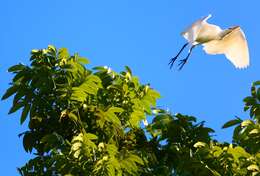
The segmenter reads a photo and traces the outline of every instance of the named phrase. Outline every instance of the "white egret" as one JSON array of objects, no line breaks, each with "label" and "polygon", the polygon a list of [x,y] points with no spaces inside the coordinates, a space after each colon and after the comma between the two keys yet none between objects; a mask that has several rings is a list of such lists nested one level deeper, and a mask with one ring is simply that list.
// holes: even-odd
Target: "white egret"
[{"label": "white egret", "polygon": [[207,20],[212,16],[210,15],[195,22],[183,32],[181,34],[188,42],[183,45],[183,46],[176,56],[170,60],[169,64],[171,68],[178,57],[186,46],[190,45],[190,48],[188,54],[185,59],[180,60],[179,66],[179,70],[183,68],[191,54],[192,50],[199,45],[203,45],[204,51],[208,54],[224,54],[231,63],[233,63],[236,68],[246,68],[249,64],[249,54],[247,42],[245,35],[241,28],[238,26],[233,27],[223,30],[218,26],[211,24],[207,23]]}]

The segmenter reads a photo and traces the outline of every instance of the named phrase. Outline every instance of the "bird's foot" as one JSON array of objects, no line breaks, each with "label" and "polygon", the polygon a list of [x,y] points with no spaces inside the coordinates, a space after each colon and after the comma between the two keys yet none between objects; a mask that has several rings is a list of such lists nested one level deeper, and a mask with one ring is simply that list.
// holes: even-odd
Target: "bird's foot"
[{"label": "bird's foot", "polygon": [[180,60],[180,63],[178,64],[179,68],[179,70],[181,70],[185,64],[186,64],[188,59],[187,58],[185,59]]},{"label": "bird's foot", "polygon": [[177,56],[175,57],[169,60],[171,61],[167,64],[170,65],[170,70],[173,66],[173,65],[177,58]]}]

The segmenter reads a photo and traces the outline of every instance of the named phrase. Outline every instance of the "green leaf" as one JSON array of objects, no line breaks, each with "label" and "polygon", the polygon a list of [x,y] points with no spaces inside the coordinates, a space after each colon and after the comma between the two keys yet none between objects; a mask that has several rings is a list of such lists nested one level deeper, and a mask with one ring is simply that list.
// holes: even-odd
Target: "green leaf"
[{"label": "green leaf", "polygon": [[20,118],[20,124],[24,124],[23,123],[26,119],[30,109],[30,104],[26,104],[23,109],[22,114]]},{"label": "green leaf", "polygon": [[34,50],[31,50],[31,54],[35,54],[39,52],[41,50],[36,49],[32,49]]},{"label": "green leaf", "polygon": [[123,112],[123,109],[121,108],[116,107],[113,107],[109,108],[105,113],[106,118],[107,116],[107,120],[108,120],[115,124],[119,126],[121,126],[121,122],[117,115],[114,113],[119,113]]},{"label": "green leaf", "polygon": [[77,87],[73,87],[72,90],[71,100],[72,100],[80,102],[84,102],[86,99],[88,95],[86,94],[82,88]]},{"label": "green leaf", "polygon": [[139,164],[144,165],[144,163],[142,159],[138,156],[134,154],[130,154],[129,158],[130,156],[130,159]]},{"label": "green leaf", "polygon": [[256,103],[256,102],[255,98],[254,98],[250,96],[247,97],[243,99],[245,100],[242,100],[246,103],[247,107],[249,105],[255,105]]},{"label": "green leaf", "polygon": [[202,142],[197,142],[193,145],[196,149],[197,148],[205,147],[206,145],[206,143]]},{"label": "green leaf", "polygon": [[26,66],[20,63],[21,64],[15,65],[13,66],[8,69],[8,72],[15,72],[23,70],[25,67],[26,69]]},{"label": "green leaf", "polygon": [[233,156],[234,160],[238,162],[240,157],[244,157],[245,158],[250,157],[250,154],[245,151],[244,148],[243,148],[239,146],[235,147],[236,148],[229,147],[228,152],[230,154]]},{"label": "green leaf", "polygon": [[246,111],[251,107],[249,106],[245,106],[244,109],[244,111]]},{"label": "green leaf", "polygon": [[130,74],[131,77],[132,73],[131,69],[127,66],[125,66],[126,71]]},{"label": "green leaf", "polygon": [[257,86],[260,85],[260,79],[259,81],[255,81],[253,84],[253,86]]},{"label": "green leaf", "polygon": [[227,122],[221,127],[223,128],[227,128],[241,123],[243,121],[239,118],[235,119],[234,119]]},{"label": "green leaf", "polygon": [[24,135],[23,140],[23,146],[26,152],[31,152],[33,147],[33,142],[32,144],[33,138],[33,137],[31,133],[30,132],[26,132]]},{"label": "green leaf", "polygon": [[253,173],[252,171],[252,176],[259,176],[259,171],[254,171]]},{"label": "green leaf", "polygon": [[260,99],[260,88],[258,88],[257,91],[257,97],[259,101]]},{"label": "green leaf", "polygon": [[44,137],[42,137],[40,141],[42,142],[40,143],[52,143],[56,141],[57,141],[57,135],[53,134],[49,134],[45,135]]},{"label": "green leaf", "polygon": [[254,129],[250,131],[249,134],[256,134],[260,133],[259,129]]},{"label": "green leaf", "polygon": [[167,113],[167,111],[163,109],[159,108],[152,108],[152,111],[153,115],[157,115],[163,113]]},{"label": "green leaf", "polygon": [[206,169],[207,167],[213,175],[214,176],[223,176],[216,171],[217,170],[211,169],[210,169],[207,165]]},{"label": "green leaf", "polygon": [[110,107],[107,112],[112,113],[120,113],[124,111],[124,109],[117,107]]},{"label": "green leaf", "polygon": [[132,78],[132,82],[133,82],[136,89],[138,89],[140,85],[138,77],[134,76]]},{"label": "green leaf", "polygon": [[20,108],[24,106],[24,103],[22,102],[16,102],[16,104],[15,102],[9,111],[8,114],[14,113],[15,112],[20,109]]},{"label": "green leaf", "polygon": [[60,141],[59,141],[61,138],[58,134],[54,132],[53,134],[48,134],[43,137],[41,137],[43,138],[39,141],[44,144],[44,148],[45,152],[47,152],[59,145]]},{"label": "green leaf", "polygon": [[247,167],[247,169],[251,171],[259,171],[259,167],[257,165],[253,164]]},{"label": "green leaf", "polygon": [[65,48],[60,48],[58,54],[58,58],[62,60],[63,59],[68,59],[70,56],[68,50]]},{"label": "green leaf", "polygon": [[101,66],[96,66],[98,67],[94,67],[93,70],[97,70],[101,72],[106,72],[106,68]]},{"label": "green leaf", "polygon": [[117,154],[118,153],[118,149],[116,145],[112,144],[108,144],[106,145],[107,151],[111,157],[112,156],[113,156]]},{"label": "green leaf", "polygon": [[88,138],[90,140],[95,140],[99,138],[94,134],[90,133],[86,133],[85,135],[87,139]]},{"label": "green leaf", "polygon": [[102,82],[98,76],[94,75],[90,75],[88,76],[87,76],[83,83],[79,86],[77,87],[73,87],[72,89],[73,91],[72,96],[74,100],[78,100],[77,99],[81,102],[85,100],[88,94],[96,95],[99,88],[102,88]]},{"label": "green leaf", "polygon": [[78,57],[77,61],[78,59],[78,63],[79,62],[82,64],[89,64],[90,63],[88,59],[83,57]]},{"label": "green leaf", "polygon": [[77,122],[78,118],[73,112],[70,112],[68,115],[71,120],[75,122]]},{"label": "green leaf", "polygon": [[233,137],[234,141],[238,141],[240,136],[241,126],[237,126],[237,128],[236,126],[233,132]]},{"label": "green leaf", "polygon": [[254,98],[256,95],[256,88],[257,87],[253,86],[251,88],[251,94]]},{"label": "green leaf", "polygon": [[52,51],[52,53],[56,53],[56,48],[52,45],[48,45],[48,50]]},{"label": "green leaf", "polygon": [[253,124],[253,121],[249,120],[244,120],[241,124],[242,128],[243,127]]},{"label": "green leaf", "polygon": [[2,100],[4,100],[16,93],[19,87],[20,86],[14,85],[12,86],[6,90],[5,94],[2,96]]},{"label": "green leaf", "polygon": [[27,69],[24,70],[17,73],[16,74],[13,78],[13,83],[17,84],[21,84],[23,80],[29,80],[31,77],[31,70]]},{"label": "green leaf", "polygon": [[139,124],[141,120],[145,119],[145,115],[144,112],[140,111],[135,111],[131,113],[129,121],[130,124],[135,127],[139,127]]},{"label": "green leaf", "polygon": [[219,157],[223,152],[222,148],[218,146],[213,146],[213,153],[214,157]]},{"label": "green leaf", "polygon": [[153,89],[149,89],[148,93],[149,95],[150,96],[154,98],[155,99],[161,98],[160,97],[160,93]]}]

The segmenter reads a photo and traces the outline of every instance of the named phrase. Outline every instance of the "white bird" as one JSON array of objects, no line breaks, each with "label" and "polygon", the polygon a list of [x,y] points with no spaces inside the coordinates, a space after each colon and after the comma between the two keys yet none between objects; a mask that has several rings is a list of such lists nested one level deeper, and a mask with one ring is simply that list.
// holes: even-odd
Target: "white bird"
[{"label": "white bird", "polygon": [[183,68],[187,61],[192,51],[195,47],[199,45],[203,45],[204,51],[208,54],[224,54],[231,63],[233,63],[236,68],[246,68],[249,64],[249,54],[247,42],[245,35],[241,28],[237,26],[222,30],[219,26],[207,23],[207,20],[212,16],[210,15],[195,22],[183,32],[181,34],[188,42],[183,45],[183,46],[176,56],[170,60],[169,64],[171,68],[178,57],[187,45],[191,45],[187,57],[184,59],[180,60],[179,66],[179,70]]}]

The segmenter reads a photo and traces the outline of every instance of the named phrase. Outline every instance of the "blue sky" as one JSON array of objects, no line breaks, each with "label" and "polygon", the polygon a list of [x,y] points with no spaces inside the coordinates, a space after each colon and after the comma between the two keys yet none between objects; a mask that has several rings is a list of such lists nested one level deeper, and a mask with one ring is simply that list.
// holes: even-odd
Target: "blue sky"
[{"label": "blue sky", "polygon": [[[1,59],[0,66],[0,75],[1,83],[0,90],[1,96],[7,88],[12,76],[5,71],[11,66],[20,62],[28,64],[30,50],[37,48],[45,48],[49,43],[59,47],[67,47],[72,53],[77,52],[91,60],[90,68],[99,65],[106,65],[119,72],[127,65],[131,68],[134,74],[139,76],[142,83],[150,83],[152,87],[158,90],[163,95],[157,104],[164,108],[168,108],[174,113],[178,112],[196,116],[200,120],[205,120],[207,125],[216,130],[216,138],[221,141],[231,141],[232,130],[221,130],[221,125],[236,115],[242,118],[248,118],[248,114],[243,112],[243,104],[242,99],[250,93],[250,87],[252,82],[259,79],[260,65],[259,41],[260,37],[259,8],[260,2],[256,1],[232,0],[228,1],[224,0],[212,1],[203,0],[189,1],[164,0],[160,1],[142,0],[144,1],[130,0],[92,1],[82,0],[73,1],[63,0],[47,0],[41,1],[25,0],[10,0],[1,2],[0,18],[1,22],[0,35],[0,55]],[[214,16],[208,21],[225,28],[239,24],[246,34],[249,46],[251,63],[250,68],[243,70],[238,70],[222,55],[206,55],[199,46],[195,49],[189,61],[182,71],[170,70],[167,65],[170,58],[176,54],[185,41],[179,33],[195,20],[210,13]],[[1,156],[0,167],[3,175],[18,175],[15,168],[23,165],[31,156],[23,150],[22,141],[17,135],[25,130],[27,125],[19,126],[19,113],[7,115],[11,101],[0,101],[0,137],[2,141],[0,147]]]}]

